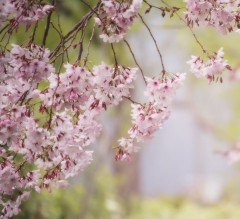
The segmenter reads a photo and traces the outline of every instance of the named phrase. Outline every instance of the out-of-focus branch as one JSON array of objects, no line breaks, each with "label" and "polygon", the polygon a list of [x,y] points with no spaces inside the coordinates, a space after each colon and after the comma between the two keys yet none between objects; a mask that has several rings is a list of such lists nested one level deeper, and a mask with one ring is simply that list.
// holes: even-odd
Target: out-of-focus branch
[{"label": "out-of-focus branch", "polygon": [[137,61],[132,49],[131,48],[131,47],[127,40],[124,39],[124,41],[126,44],[135,62],[135,63],[138,67],[141,73],[143,79],[145,83],[146,85],[147,83],[147,82],[144,75],[143,71],[141,67]]},{"label": "out-of-focus branch", "polygon": [[95,12],[99,7],[101,3],[101,1],[99,1],[97,5],[89,12],[76,24],[75,25],[64,37],[63,35],[63,42],[60,42],[56,48],[53,51],[50,55],[50,59],[54,57],[58,52],[61,47],[61,44],[64,43],[64,44],[68,42],[70,40],[77,35],[78,31],[85,27],[86,22],[88,22]]},{"label": "out-of-focus branch", "polygon": [[[43,37],[42,46],[43,47],[45,47],[47,38],[49,32],[50,24],[52,13],[52,11],[50,11],[47,17],[47,21]],[[54,5],[55,4],[55,0],[52,0],[51,4]]]},{"label": "out-of-focus branch", "polygon": [[153,35],[151,30],[144,20],[142,16],[139,14],[138,14],[142,22],[147,29],[154,43],[160,58],[161,63],[162,67],[162,72],[163,76],[165,75],[166,71],[164,65],[162,53],[161,53],[159,48],[157,44],[157,42],[154,36]]}]

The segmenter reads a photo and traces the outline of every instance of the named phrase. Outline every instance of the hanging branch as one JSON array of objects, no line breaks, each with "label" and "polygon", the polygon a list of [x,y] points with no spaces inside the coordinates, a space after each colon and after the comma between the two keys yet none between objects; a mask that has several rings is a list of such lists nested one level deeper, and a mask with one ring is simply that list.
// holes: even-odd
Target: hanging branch
[{"label": "hanging branch", "polygon": [[95,22],[92,30],[91,36],[88,43],[87,49],[87,53],[84,59],[84,63],[83,66],[85,67],[88,60],[89,55],[90,51],[90,46],[94,35],[95,29]]},{"label": "hanging branch", "polygon": [[127,40],[124,39],[124,41],[128,48],[133,58],[135,63],[138,67],[141,73],[143,79],[145,83],[146,85],[147,83],[147,82],[144,75],[143,71],[141,67],[138,63],[134,54],[130,46],[130,45]]},{"label": "hanging branch", "polygon": [[158,46],[156,40],[151,31],[149,27],[146,23],[143,18],[140,14],[138,14],[142,22],[147,29],[154,43],[160,58],[161,63],[162,67],[162,71],[163,75],[164,76],[166,72],[165,69],[162,55]]},{"label": "hanging branch", "polygon": [[[92,17],[95,12],[95,10],[99,8],[101,2],[97,2],[99,3],[89,12],[76,24],[75,25],[63,38],[63,42],[64,44],[70,40],[72,35],[78,33],[79,30],[84,27],[86,22]],[[58,44],[58,45],[53,51],[50,55],[49,57],[50,59],[54,57],[57,53],[61,47],[61,43]]]},{"label": "hanging branch", "polygon": [[[177,16],[188,28],[191,32],[196,42],[200,47],[203,53],[207,54],[207,52],[203,45],[202,44],[197,37],[193,30],[185,20],[179,15],[178,10],[181,8],[172,7],[167,3],[165,1],[161,0],[161,2],[169,8],[173,8],[174,10],[174,12]],[[163,8],[159,7],[153,5],[148,2],[146,1],[148,0],[144,0],[145,3],[151,8],[153,8],[161,10],[163,13]]]},{"label": "hanging branch", "polygon": [[[47,21],[43,37],[42,43],[42,47],[45,47],[47,38],[48,36],[50,24],[52,13],[52,11],[50,11],[47,17]],[[55,0],[52,0],[51,4],[54,5],[55,4]]]},{"label": "hanging branch", "polygon": [[34,27],[33,33],[30,40],[28,44],[30,45],[34,42],[35,36],[38,26],[38,21],[37,21]]}]

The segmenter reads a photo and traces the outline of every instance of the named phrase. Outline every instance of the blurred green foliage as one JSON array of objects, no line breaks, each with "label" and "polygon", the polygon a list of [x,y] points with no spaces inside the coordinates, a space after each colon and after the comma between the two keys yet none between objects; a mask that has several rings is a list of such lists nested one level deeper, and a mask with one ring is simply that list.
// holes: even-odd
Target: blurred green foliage
[{"label": "blurred green foliage", "polygon": [[227,197],[219,202],[211,205],[201,204],[190,199],[178,197],[174,198],[151,198],[129,197],[129,200],[124,201],[118,191],[119,183],[119,178],[111,175],[108,171],[103,170],[94,174],[94,178],[87,178],[79,184],[73,184],[67,189],[61,189],[55,190],[50,193],[45,190],[41,194],[33,193],[31,197],[27,202],[23,204],[22,212],[13,219],[185,219],[189,218],[200,219],[240,219],[240,204],[239,200]]},{"label": "blurred green foliage", "polygon": [[150,200],[146,199],[139,204],[138,203],[140,211],[133,207],[133,212],[126,218],[131,219],[147,219],[145,218],[152,219],[185,219],[189,218],[200,219],[238,219],[240,216],[240,212],[239,203],[230,202],[226,201],[219,202],[218,204],[212,205],[201,205],[192,201],[185,199],[166,199],[151,199]]},{"label": "blurred green foliage", "polygon": [[30,199],[22,205],[22,212],[14,218],[17,219],[74,219],[82,218],[91,219],[98,218],[98,219],[117,218],[113,215],[121,215],[121,208],[122,206],[118,203],[122,202],[118,199],[116,188],[117,189],[119,183],[116,177],[112,177],[105,171],[107,170],[103,170],[94,174],[94,178],[92,178],[93,175],[91,174],[87,177],[85,174],[85,179],[82,179],[78,184],[74,183],[66,189],[55,189],[50,193],[45,190],[40,193],[33,192]]}]

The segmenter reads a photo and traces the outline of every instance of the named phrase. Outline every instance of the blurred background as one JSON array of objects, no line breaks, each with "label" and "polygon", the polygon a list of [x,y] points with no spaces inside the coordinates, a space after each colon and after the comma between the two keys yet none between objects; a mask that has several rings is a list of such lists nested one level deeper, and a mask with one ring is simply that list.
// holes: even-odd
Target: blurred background
[{"label": "blurred background", "polygon": [[[240,138],[240,93],[239,50],[238,46],[239,36],[236,32],[223,37],[212,29],[195,27],[194,31],[206,49],[210,51],[218,51],[219,47],[224,47],[225,57],[234,68],[233,73],[226,73],[223,77],[223,83],[213,83],[209,85],[205,79],[197,79],[189,73],[187,77],[187,81],[179,91],[172,106],[172,113],[170,118],[152,140],[141,146],[139,153],[135,154],[131,162],[118,162],[114,160],[115,147],[119,138],[126,135],[128,129],[131,125],[130,112],[130,102],[124,101],[119,107],[108,109],[101,119],[104,125],[104,129],[101,136],[93,147],[94,153],[94,161],[78,177],[71,180],[71,185],[65,189],[53,190],[52,192],[32,193],[31,197],[23,206],[23,211],[14,219],[184,219],[188,218],[201,219],[240,219],[240,173],[238,165],[229,165],[229,161],[222,153],[236,144]],[[171,19],[168,13],[163,17],[161,11],[152,8],[151,13],[144,16],[145,22],[149,25],[162,53],[166,69],[170,72],[188,72],[189,68],[186,63],[192,54],[197,55],[203,55],[191,32],[186,26],[175,14]],[[161,70],[161,64],[154,44],[146,28],[142,25],[141,21],[137,19],[133,27],[129,32],[126,37],[134,53],[146,76],[160,75]],[[64,34],[90,9],[78,0],[58,0],[57,12],[60,16],[60,23]],[[91,46],[88,67],[104,62],[110,64],[114,63],[114,58],[109,45],[102,42],[99,38],[100,29],[97,29]],[[135,66],[133,59],[125,43],[115,45],[118,62],[125,66]],[[133,95],[134,99],[140,101],[144,100],[143,94],[144,84],[140,72]],[[52,49],[56,47],[59,37],[55,30],[51,28],[46,46]],[[20,28],[13,43],[25,43],[26,39],[24,28]],[[39,24],[35,43],[41,43],[45,20]],[[86,35],[84,43],[87,47],[89,37],[92,35],[93,19],[86,30]],[[78,51],[70,48],[69,59],[75,62]],[[167,1],[170,5],[182,7],[181,1]],[[164,6],[158,1],[151,0],[152,5]],[[57,22],[57,16],[53,15],[52,22]],[[91,0],[88,4],[95,5],[97,1]],[[178,14],[184,17],[182,9]],[[141,14],[148,8],[143,7]]]}]

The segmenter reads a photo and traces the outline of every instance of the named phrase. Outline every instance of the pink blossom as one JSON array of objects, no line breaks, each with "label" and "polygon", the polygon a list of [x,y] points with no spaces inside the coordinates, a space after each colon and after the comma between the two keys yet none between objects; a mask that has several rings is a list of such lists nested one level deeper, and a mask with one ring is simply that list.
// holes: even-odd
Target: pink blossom
[{"label": "pink blossom", "polygon": [[48,90],[48,92],[44,92],[44,94],[40,95],[46,105],[56,107],[56,109],[72,108],[73,110],[78,108],[83,105],[85,105],[85,103],[89,98],[92,93],[93,87],[92,83],[93,79],[93,74],[84,68],[69,64],[65,64],[66,72],[59,75],[52,73],[48,79],[50,83]]},{"label": "pink blossom", "polygon": [[224,54],[223,49],[222,47],[221,49],[207,60],[205,61],[200,57],[192,56],[192,59],[187,62],[190,66],[190,71],[198,77],[204,77],[208,79],[209,81],[210,82],[215,80],[216,79],[221,78],[222,73],[226,70],[231,70],[231,68],[228,64],[227,60],[224,60],[223,58]]},{"label": "pink blossom", "polygon": [[4,205],[3,206],[2,213],[3,213],[3,217],[1,218],[6,219],[7,219],[18,214],[20,211],[20,206],[22,202],[26,201],[30,194],[29,192],[24,192],[19,196],[17,197],[16,201],[8,201],[4,203],[3,202],[2,204],[0,199],[0,204]]},{"label": "pink blossom", "polygon": [[1,26],[3,21],[4,22],[9,15],[14,11],[14,7],[10,0],[1,0],[0,5],[0,10],[1,8],[0,15],[0,24]]},{"label": "pink blossom", "polygon": [[49,63],[49,50],[40,47],[32,44],[29,48],[24,48],[14,44],[11,51],[0,58],[1,59],[0,64],[0,96],[2,97],[0,101],[3,105],[11,103],[23,103],[26,99],[36,97],[36,93],[35,90],[37,89],[38,83],[46,79],[50,73],[55,71],[55,68]]},{"label": "pink blossom", "polygon": [[155,133],[162,127],[164,123],[168,118],[170,114],[170,106],[176,93],[176,90],[180,88],[182,84],[185,79],[186,74],[177,74],[172,77],[164,77],[160,79],[156,78],[146,78],[147,82],[146,90],[144,93],[148,99],[148,103],[141,104],[137,103],[131,104],[132,108],[131,112],[132,122],[132,127],[128,130],[129,138],[122,138],[119,140],[118,151],[116,157],[117,160],[129,160],[132,153],[138,151],[137,142],[144,142],[152,138]]},{"label": "pink blossom", "polygon": [[11,24],[16,28],[18,27],[20,23],[26,24],[28,26],[37,21],[43,19],[43,17],[53,10],[54,10],[54,6],[50,5],[44,5],[39,1],[30,2],[27,0],[2,0],[0,3],[0,9],[1,7],[0,16],[0,25],[2,24],[1,23],[6,21],[11,18]]},{"label": "pink blossom", "polygon": [[95,22],[102,28],[102,34],[100,35],[100,39],[101,37],[105,43],[106,42],[112,43],[121,41],[128,30],[132,25],[137,14],[142,5],[142,0],[135,0],[127,2],[120,2],[116,0],[104,0],[102,1],[103,5],[101,9],[102,10],[102,14],[106,15],[101,17],[95,18]]},{"label": "pink blossom", "polygon": [[185,0],[186,3],[187,1],[187,6],[186,6],[188,10],[185,14],[186,15],[186,19],[189,25],[192,26],[195,24],[200,25],[211,26],[215,28],[220,32],[224,34],[228,32],[232,31],[238,22],[239,18],[238,4],[240,3],[239,0],[235,1],[221,0]]},{"label": "pink blossom", "polygon": [[124,96],[129,96],[130,92],[130,89],[133,88],[133,83],[136,78],[136,74],[137,70],[136,68],[125,68],[121,66],[116,67],[118,68],[113,68],[107,65],[103,64],[102,65],[96,66],[94,67],[93,72],[93,73],[95,77],[95,86],[94,90],[96,99],[98,99],[100,103],[98,104],[107,106],[110,105],[118,105]]},{"label": "pink blossom", "polygon": [[142,142],[151,138],[152,138],[154,133],[161,128],[164,122],[168,117],[169,116],[169,112],[168,108],[161,108],[155,107],[153,103],[148,103],[150,104],[147,104],[143,107],[137,104],[132,104],[132,115],[131,113],[133,126],[129,131],[129,134],[131,138],[135,139],[138,141],[142,141]]},{"label": "pink blossom", "polygon": [[176,91],[182,84],[185,79],[186,74],[176,74],[176,76],[172,78],[157,79],[151,78],[146,78],[147,82],[147,88],[145,92],[145,96],[147,96],[150,102],[152,102],[158,105],[158,107],[167,107],[172,101],[176,92]]}]

